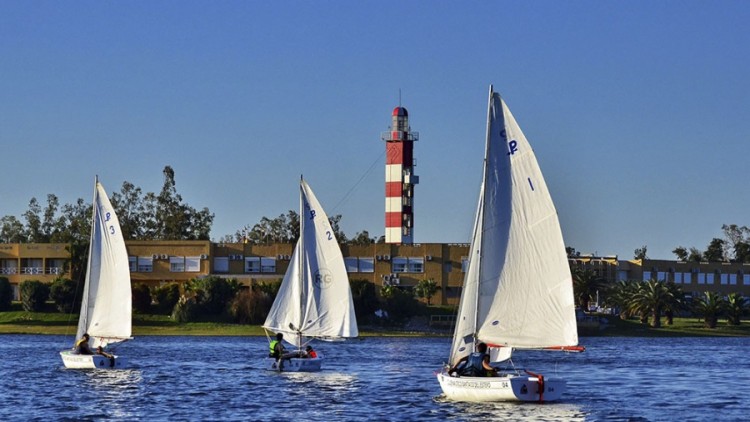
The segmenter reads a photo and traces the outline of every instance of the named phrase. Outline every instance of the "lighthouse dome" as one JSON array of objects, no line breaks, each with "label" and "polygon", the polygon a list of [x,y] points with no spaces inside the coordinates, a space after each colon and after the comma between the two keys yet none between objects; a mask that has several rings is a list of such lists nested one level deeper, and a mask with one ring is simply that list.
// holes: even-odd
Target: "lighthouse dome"
[{"label": "lighthouse dome", "polygon": [[395,107],[393,111],[392,116],[407,117],[408,115],[406,108],[398,106],[399,107]]}]

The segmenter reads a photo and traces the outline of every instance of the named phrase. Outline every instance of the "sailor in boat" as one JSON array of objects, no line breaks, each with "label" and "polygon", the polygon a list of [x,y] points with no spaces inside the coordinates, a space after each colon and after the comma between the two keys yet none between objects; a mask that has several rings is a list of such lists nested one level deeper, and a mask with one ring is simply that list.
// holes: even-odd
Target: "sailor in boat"
[{"label": "sailor in boat", "polygon": [[88,333],[84,333],[81,339],[80,339],[75,343],[73,348],[74,354],[88,355],[92,355],[94,354],[90,347],[89,342],[90,337]]},{"label": "sailor in boat", "polygon": [[305,352],[304,357],[309,358],[317,358],[317,354],[315,350],[311,347],[313,346],[308,345],[306,348]]},{"label": "sailor in boat", "polygon": [[108,359],[109,359],[110,363],[110,367],[114,367],[115,365],[115,356],[105,351],[102,346],[98,346],[96,354],[99,355],[103,356]]},{"label": "sailor in boat", "polygon": [[487,352],[487,345],[484,343],[479,343],[475,352],[463,357],[449,370],[449,374],[457,374],[461,376],[479,377],[490,376],[497,376],[497,369],[490,365],[490,356]]}]

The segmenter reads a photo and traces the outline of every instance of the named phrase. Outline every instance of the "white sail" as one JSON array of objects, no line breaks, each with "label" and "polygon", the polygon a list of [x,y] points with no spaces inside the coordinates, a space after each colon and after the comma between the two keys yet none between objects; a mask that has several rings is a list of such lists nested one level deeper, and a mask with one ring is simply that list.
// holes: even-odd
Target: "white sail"
[{"label": "white sail", "polygon": [[300,218],[301,232],[291,261],[271,310],[263,326],[271,331],[284,333],[286,341],[299,347],[310,337],[326,339],[357,337],[358,331],[349,282],[342,254],[325,212],[307,183],[302,179],[300,184],[301,206]]},{"label": "white sail", "polygon": [[81,310],[76,338],[79,339],[85,332],[91,336],[90,344],[95,347],[131,338],[132,310],[131,285],[128,255],[118,219],[102,185],[96,180],[93,204],[93,210],[88,262]]},{"label": "white sail", "polygon": [[458,319],[451,354],[452,364],[470,352],[472,338],[493,345],[500,345],[519,349],[578,345],[572,282],[557,214],[533,151],[517,123],[501,97],[490,89],[484,175],[471,250],[469,268],[465,277]]}]

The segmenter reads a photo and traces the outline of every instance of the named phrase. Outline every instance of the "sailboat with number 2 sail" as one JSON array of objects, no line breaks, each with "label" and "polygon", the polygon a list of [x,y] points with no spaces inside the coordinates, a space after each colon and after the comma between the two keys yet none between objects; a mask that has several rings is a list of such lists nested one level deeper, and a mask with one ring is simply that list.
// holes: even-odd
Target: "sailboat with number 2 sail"
[{"label": "sailboat with number 2 sail", "polygon": [[[464,282],[448,366],[436,375],[447,399],[462,401],[549,401],[559,399],[565,390],[565,380],[515,368],[501,372],[486,370],[482,364],[484,353],[477,350],[487,347],[491,368],[502,362],[509,362],[513,351],[533,349],[573,351],[583,351],[578,342],[572,279],[557,213],[533,151],[502,97],[490,87],[487,129],[483,176],[470,251],[469,265]],[[466,371],[461,365],[477,362],[484,373]]]},{"label": "sailboat with number 2 sail", "polygon": [[283,335],[283,340],[297,349],[280,360],[270,357],[266,359],[265,366],[268,370],[291,372],[319,372],[324,358],[320,353],[315,357],[306,356],[302,348],[314,339],[331,341],[357,337],[358,330],[349,281],[340,247],[325,212],[308,184],[301,177],[300,182],[300,236],[275,300],[263,326],[265,330]]},{"label": "sailboat with number 2 sail", "polygon": [[83,369],[88,368],[122,368],[126,366],[126,358],[108,354],[98,354],[94,351],[100,346],[105,347],[131,338],[132,316],[132,303],[129,259],[119,221],[103,187],[97,177],[94,191],[91,232],[87,268],[76,339],[80,339],[86,334],[90,335],[89,345],[95,354],[78,354],[71,350],[60,351],[65,368]]}]

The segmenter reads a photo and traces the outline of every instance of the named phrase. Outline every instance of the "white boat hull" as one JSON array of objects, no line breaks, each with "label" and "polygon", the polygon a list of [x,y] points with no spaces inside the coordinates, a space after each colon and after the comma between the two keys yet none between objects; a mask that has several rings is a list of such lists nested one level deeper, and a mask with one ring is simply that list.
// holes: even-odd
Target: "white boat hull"
[{"label": "white boat hull", "polygon": [[266,358],[264,361],[264,366],[266,370],[281,372],[316,372],[321,371],[321,369],[323,358],[321,356],[314,358],[295,358],[283,359],[281,370],[275,358]]},{"label": "white boat hull", "polygon": [[73,369],[123,369],[127,367],[127,361],[124,357],[115,356],[111,359],[101,355],[84,355],[72,353],[71,351],[62,351],[60,354],[66,368]]},{"label": "white boat hull", "polygon": [[[446,398],[457,401],[480,402],[512,401],[533,402],[544,402],[558,400],[565,391],[566,387],[565,380],[558,378],[543,378],[543,383],[538,376],[522,375],[507,375],[495,377],[453,377],[442,371],[437,377]],[[540,397],[540,388],[543,384],[543,390]]]}]

